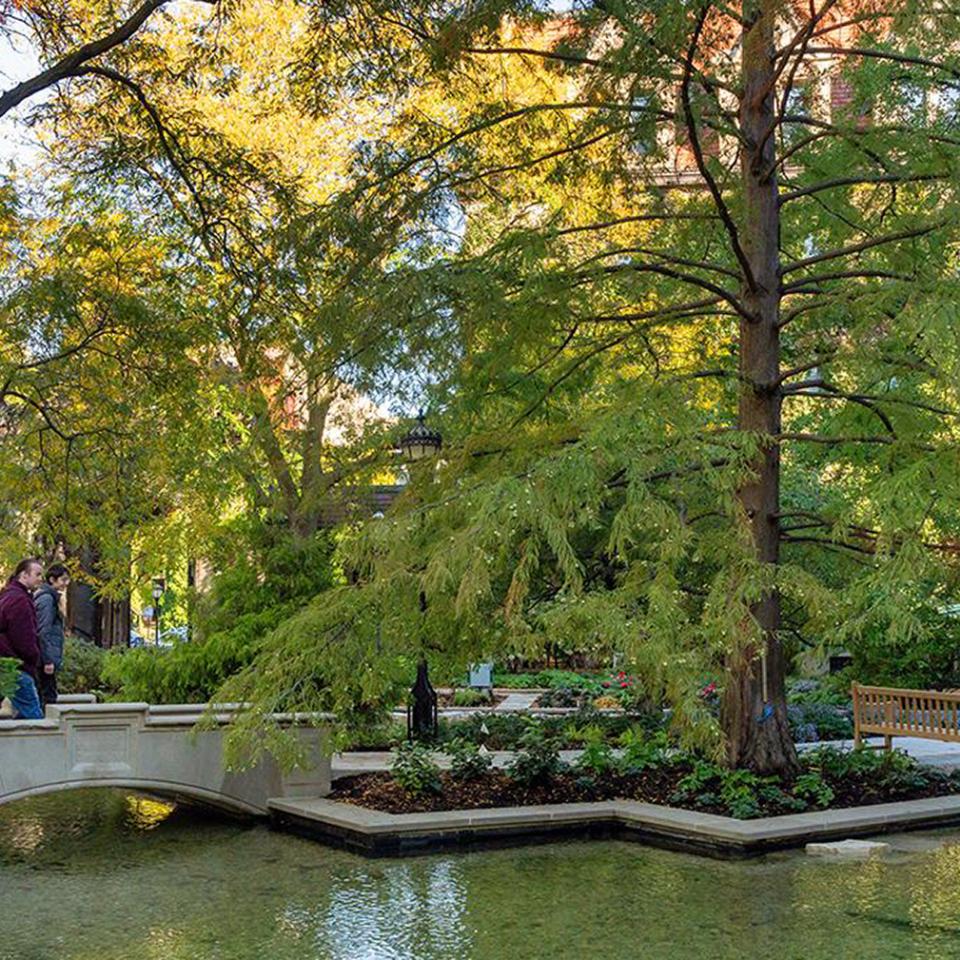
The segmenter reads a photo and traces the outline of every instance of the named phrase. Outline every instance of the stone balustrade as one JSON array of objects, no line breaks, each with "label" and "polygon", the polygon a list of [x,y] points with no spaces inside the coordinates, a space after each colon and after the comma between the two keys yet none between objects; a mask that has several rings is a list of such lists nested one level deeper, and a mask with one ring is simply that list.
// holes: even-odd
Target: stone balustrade
[{"label": "stone balustrade", "polygon": [[269,755],[246,770],[228,771],[223,762],[223,734],[239,707],[235,704],[217,704],[213,729],[194,729],[208,707],[202,704],[152,705],[144,703],[96,703],[92,696],[65,697],[48,708],[45,720],[0,720],[0,804],[35,795],[80,787],[118,787],[139,790],[175,799],[198,801],[244,815],[266,816],[268,799],[325,796],[330,790],[330,757],[324,749],[329,717],[277,716],[283,722],[295,723],[295,734],[305,747],[309,766],[286,774]]}]

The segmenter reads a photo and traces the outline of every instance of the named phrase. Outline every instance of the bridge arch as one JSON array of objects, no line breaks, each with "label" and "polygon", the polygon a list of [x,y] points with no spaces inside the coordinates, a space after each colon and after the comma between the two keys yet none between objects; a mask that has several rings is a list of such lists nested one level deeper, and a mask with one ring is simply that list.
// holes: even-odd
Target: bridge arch
[{"label": "bridge arch", "polygon": [[263,816],[263,812],[260,808],[243,800],[207,790],[195,785],[130,778],[126,779],[106,779],[102,780],[86,779],[42,784],[16,792],[0,795],[0,807],[36,797],[87,789],[113,789],[151,795],[172,803],[186,802],[221,812],[231,817],[246,819]]},{"label": "bridge arch", "polygon": [[235,708],[218,709],[217,725],[211,729],[195,730],[196,723],[206,711],[206,705],[101,704],[86,702],[53,705],[44,720],[22,721],[0,720],[0,804],[51,793],[88,787],[113,787],[187,800],[240,816],[267,816],[267,800],[282,797],[325,796],[330,786],[330,758],[323,753],[324,726],[297,727],[311,760],[310,768],[285,775],[270,756],[245,771],[226,771],[223,762],[223,727],[231,721]]}]

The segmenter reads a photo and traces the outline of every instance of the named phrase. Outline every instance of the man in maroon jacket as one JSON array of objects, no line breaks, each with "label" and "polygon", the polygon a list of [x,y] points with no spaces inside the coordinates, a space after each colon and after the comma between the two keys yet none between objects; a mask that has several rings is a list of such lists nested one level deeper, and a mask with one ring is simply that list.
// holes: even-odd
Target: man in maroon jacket
[{"label": "man in maroon jacket", "polygon": [[43,719],[43,710],[38,696],[37,687],[41,656],[33,594],[43,581],[43,568],[38,560],[31,558],[21,561],[0,594],[0,656],[14,658],[20,661],[20,671],[16,691],[11,698],[15,717],[23,719]]}]

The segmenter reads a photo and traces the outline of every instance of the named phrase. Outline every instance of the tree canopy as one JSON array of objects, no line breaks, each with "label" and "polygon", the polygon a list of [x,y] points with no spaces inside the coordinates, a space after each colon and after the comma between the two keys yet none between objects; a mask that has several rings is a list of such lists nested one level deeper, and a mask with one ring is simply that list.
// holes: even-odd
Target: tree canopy
[{"label": "tree canopy", "polygon": [[[784,664],[797,640],[840,644],[879,634],[892,646],[930,633],[952,590],[958,493],[956,424],[957,16],[949,10],[853,4],[583,2],[563,16],[534,3],[352,4],[249,0],[231,5],[214,37],[201,7],[158,24],[115,52],[118,64],[79,78],[45,109],[58,134],[50,156],[70,199],[96,197],[153,254],[131,265],[131,319],[142,309],[168,344],[184,343],[151,373],[142,415],[169,419],[141,469],[174,478],[179,496],[275,515],[297,536],[312,537],[334,492],[395,472],[389,423],[376,414],[346,444],[330,442],[328,417],[336,395],[407,401],[423,393],[445,436],[442,461],[410,466],[408,488],[386,516],[357,526],[339,547],[344,580],[274,630],[254,665],[227,682],[223,696],[255,701],[240,737],[274,708],[335,709],[348,720],[389,705],[404,658],[420,654],[461,662],[507,651],[533,651],[558,638],[624,654],[687,738],[757,771],[790,771],[796,762],[785,717]],[[36,315],[60,318],[42,299],[43,270],[25,287],[33,301],[11,369],[32,377]],[[695,694],[699,680],[723,678],[719,728]],[[181,436],[183,402],[205,408]],[[98,420],[112,417],[109,394],[98,399]],[[69,343],[82,343],[85,326],[71,322]]]}]

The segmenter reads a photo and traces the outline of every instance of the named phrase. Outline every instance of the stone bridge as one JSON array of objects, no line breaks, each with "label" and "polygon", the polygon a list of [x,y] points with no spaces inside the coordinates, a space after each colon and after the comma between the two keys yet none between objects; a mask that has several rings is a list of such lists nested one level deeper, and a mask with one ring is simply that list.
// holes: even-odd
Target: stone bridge
[{"label": "stone bridge", "polygon": [[93,696],[74,696],[48,707],[44,720],[0,720],[0,804],[40,794],[85,787],[118,787],[207,804],[241,815],[266,816],[268,799],[325,796],[330,790],[330,758],[322,751],[326,727],[323,717],[309,717],[310,726],[298,722],[296,732],[305,745],[311,767],[285,774],[270,756],[245,771],[226,771],[222,756],[223,727],[231,721],[237,705],[218,705],[216,729],[193,730],[207,705],[151,705],[144,703],[95,703]]}]

